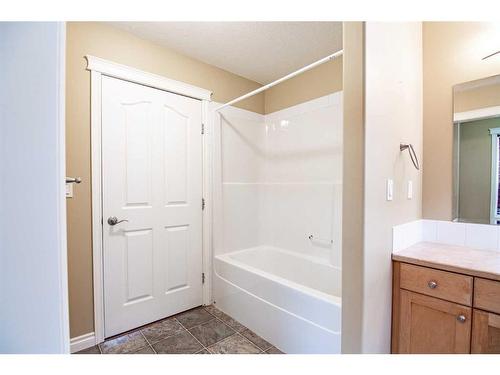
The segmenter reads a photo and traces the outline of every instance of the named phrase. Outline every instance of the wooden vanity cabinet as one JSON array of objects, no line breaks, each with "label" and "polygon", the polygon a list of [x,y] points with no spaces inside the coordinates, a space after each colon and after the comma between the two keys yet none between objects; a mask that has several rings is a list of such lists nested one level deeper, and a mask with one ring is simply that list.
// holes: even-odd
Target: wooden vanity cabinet
[{"label": "wooden vanity cabinet", "polygon": [[500,282],[481,278],[475,278],[474,285],[474,310],[473,315],[471,353],[500,353]]},{"label": "wooden vanity cabinet", "polygon": [[475,354],[496,354],[500,353],[500,315],[475,309],[474,308],[473,317],[473,330],[471,348],[471,352]]},{"label": "wooden vanity cabinet", "polygon": [[392,333],[392,352],[404,354],[417,353],[439,354],[500,353],[500,282],[432,268],[394,261],[393,266],[393,310]]}]

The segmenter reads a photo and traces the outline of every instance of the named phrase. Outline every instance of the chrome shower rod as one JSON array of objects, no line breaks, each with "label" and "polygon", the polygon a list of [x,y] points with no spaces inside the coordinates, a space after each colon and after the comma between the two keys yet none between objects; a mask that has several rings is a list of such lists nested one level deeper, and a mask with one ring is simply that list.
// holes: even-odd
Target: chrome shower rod
[{"label": "chrome shower rod", "polygon": [[343,55],[343,50],[340,50],[319,60],[301,68],[285,76],[270,83],[248,93],[232,100],[216,108],[215,111],[219,111],[224,108],[231,105],[264,91],[274,86],[294,77],[315,67],[334,59]]}]

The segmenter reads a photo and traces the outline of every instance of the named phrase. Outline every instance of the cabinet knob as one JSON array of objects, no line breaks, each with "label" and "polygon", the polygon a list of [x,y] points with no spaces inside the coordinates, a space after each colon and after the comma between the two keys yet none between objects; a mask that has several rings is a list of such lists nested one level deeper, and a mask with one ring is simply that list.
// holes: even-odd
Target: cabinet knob
[{"label": "cabinet knob", "polygon": [[457,321],[461,322],[459,323],[464,323],[466,321],[466,317],[465,316],[461,314],[462,315],[458,315],[457,317]]},{"label": "cabinet knob", "polygon": [[428,287],[431,289],[435,289],[438,285],[436,281],[431,280],[431,281],[428,282]]}]

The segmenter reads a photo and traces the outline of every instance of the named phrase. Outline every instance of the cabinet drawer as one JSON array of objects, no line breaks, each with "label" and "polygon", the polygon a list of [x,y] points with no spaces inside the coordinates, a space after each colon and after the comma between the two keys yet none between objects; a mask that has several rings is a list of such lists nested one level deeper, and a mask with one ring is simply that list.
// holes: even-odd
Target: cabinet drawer
[{"label": "cabinet drawer", "polygon": [[475,278],[474,287],[474,307],[493,312],[500,314],[500,282],[484,279],[479,278]]},{"label": "cabinet drawer", "polygon": [[434,269],[402,263],[400,270],[400,287],[405,289],[446,300],[469,306],[472,306],[472,297],[473,279],[472,277]]}]

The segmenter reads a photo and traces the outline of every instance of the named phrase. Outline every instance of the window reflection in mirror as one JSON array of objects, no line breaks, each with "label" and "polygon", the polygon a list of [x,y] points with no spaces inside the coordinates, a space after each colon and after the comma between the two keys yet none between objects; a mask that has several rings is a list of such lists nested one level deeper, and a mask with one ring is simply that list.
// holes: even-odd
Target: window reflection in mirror
[{"label": "window reflection in mirror", "polygon": [[454,178],[453,215],[455,221],[496,224],[500,223],[500,188],[499,184],[500,146],[500,75],[479,80],[463,83],[454,87],[453,98],[454,153],[453,158],[454,169],[453,174]]}]

